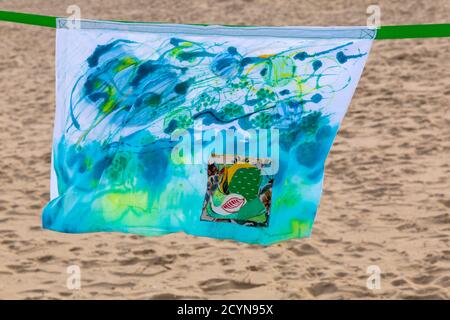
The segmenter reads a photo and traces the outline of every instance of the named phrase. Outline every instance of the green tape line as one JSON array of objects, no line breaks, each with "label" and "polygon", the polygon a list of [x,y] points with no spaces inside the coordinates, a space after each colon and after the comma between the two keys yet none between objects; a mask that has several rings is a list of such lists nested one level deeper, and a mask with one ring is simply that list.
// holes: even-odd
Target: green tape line
[{"label": "green tape line", "polygon": [[[375,39],[378,40],[397,39],[418,38],[446,37],[450,37],[450,24],[420,24],[416,25],[385,26],[379,28]],[[15,12],[4,11],[0,11],[0,21],[5,21],[19,23],[56,28],[56,21],[57,17]],[[127,21],[119,21],[123,23]]]},{"label": "green tape line", "polygon": [[395,39],[420,38],[445,37],[450,37],[450,24],[421,24],[417,25],[411,25],[389,26],[383,26],[377,30],[376,40]]},{"label": "green tape line", "polygon": [[0,11],[0,21],[5,21],[19,23],[34,25],[47,27],[56,28],[56,17],[33,14],[14,12],[4,11]]}]

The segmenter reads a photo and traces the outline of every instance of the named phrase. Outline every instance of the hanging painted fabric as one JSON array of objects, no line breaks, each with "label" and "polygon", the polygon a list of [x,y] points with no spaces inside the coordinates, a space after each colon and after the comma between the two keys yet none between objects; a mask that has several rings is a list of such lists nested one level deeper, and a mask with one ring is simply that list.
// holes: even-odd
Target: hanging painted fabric
[{"label": "hanging painted fabric", "polygon": [[84,21],[75,30],[65,19],[57,19],[56,56],[57,92],[51,180],[51,201],[43,211],[43,226],[48,229],[70,233],[117,231],[153,236],[182,231],[194,235],[236,240],[250,243],[269,244],[286,239],[310,236],[321,194],[325,160],[359,80],[376,31],[365,27],[326,28],[296,27],[232,27]]}]

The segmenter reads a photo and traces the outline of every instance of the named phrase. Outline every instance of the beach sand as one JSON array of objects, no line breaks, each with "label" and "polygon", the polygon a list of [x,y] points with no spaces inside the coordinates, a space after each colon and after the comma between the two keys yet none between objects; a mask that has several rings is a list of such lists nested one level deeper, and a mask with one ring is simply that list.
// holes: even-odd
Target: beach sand
[{"label": "beach sand", "polygon": [[[54,30],[39,27],[0,23],[0,299],[152,299],[171,298],[248,299],[403,299],[450,298],[450,39],[435,39],[376,41],[350,108],[327,161],[323,196],[311,239],[288,241],[267,247],[175,234],[155,238],[113,233],[71,235],[41,230],[41,209],[49,199],[50,156],[54,114]],[[267,25],[365,25],[367,1],[286,1],[141,1],[118,0],[93,2],[78,0],[83,18],[153,21],[188,23]],[[387,1],[380,1],[383,24],[450,23],[450,1]],[[71,1],[44,1],[14,0],[0,3],[0,9],[64,16]],[[69,290],[66,285],[69,265],[78,265],[81,269],[81,290]],[[381,290],[367,289],[367,267],[376,264],[381,270]]]}]

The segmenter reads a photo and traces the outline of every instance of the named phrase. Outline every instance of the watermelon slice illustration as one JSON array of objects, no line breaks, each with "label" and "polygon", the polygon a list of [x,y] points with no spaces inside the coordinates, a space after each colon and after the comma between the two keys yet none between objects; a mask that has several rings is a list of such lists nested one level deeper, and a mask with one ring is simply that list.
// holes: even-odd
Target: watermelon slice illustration
[{"label": "watermelon slice illustration", "polygon": [[225,216],[238,212],[241,208],[246,203],[246,199],[242,196],[238,194],[232,194],[228,195],[220,201],[221,203],[220,205],[216,205],[213,198],[210,203],[212,211],[213,211],[217,214],[224,216]]}]

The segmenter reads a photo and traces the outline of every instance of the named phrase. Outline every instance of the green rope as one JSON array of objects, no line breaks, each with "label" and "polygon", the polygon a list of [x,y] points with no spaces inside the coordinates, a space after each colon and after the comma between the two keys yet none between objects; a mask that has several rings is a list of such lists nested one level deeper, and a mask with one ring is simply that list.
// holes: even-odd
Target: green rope
[{"label": "green rope", "polygon": [[377,30],[376,40],[395,39],[420,38],[445,37],[450,37],[450,24],[421,24],[417,25],[411,25],[389,26],[383,26]]},{"label": "green rope", "polygon": [[[420,24],[416,25],[386,26],[382,26],[377,30],[376,40],[396,39],[419,38],[446,37],[450,37],[450,24]],[[0,11],[0,21],[4,21],[27,24],[47,27],[56,28],[56,21],[57,17],[15,12],[4,11]],[[126,22],[125,20],[120,22]]]},{"label": "green rope", "polygon": [[5,21],[19,23],[34,25],[47,27],[56,28],[56,17],[33,14],[14,12],[4,11],[0,11],[0,21]]}]

